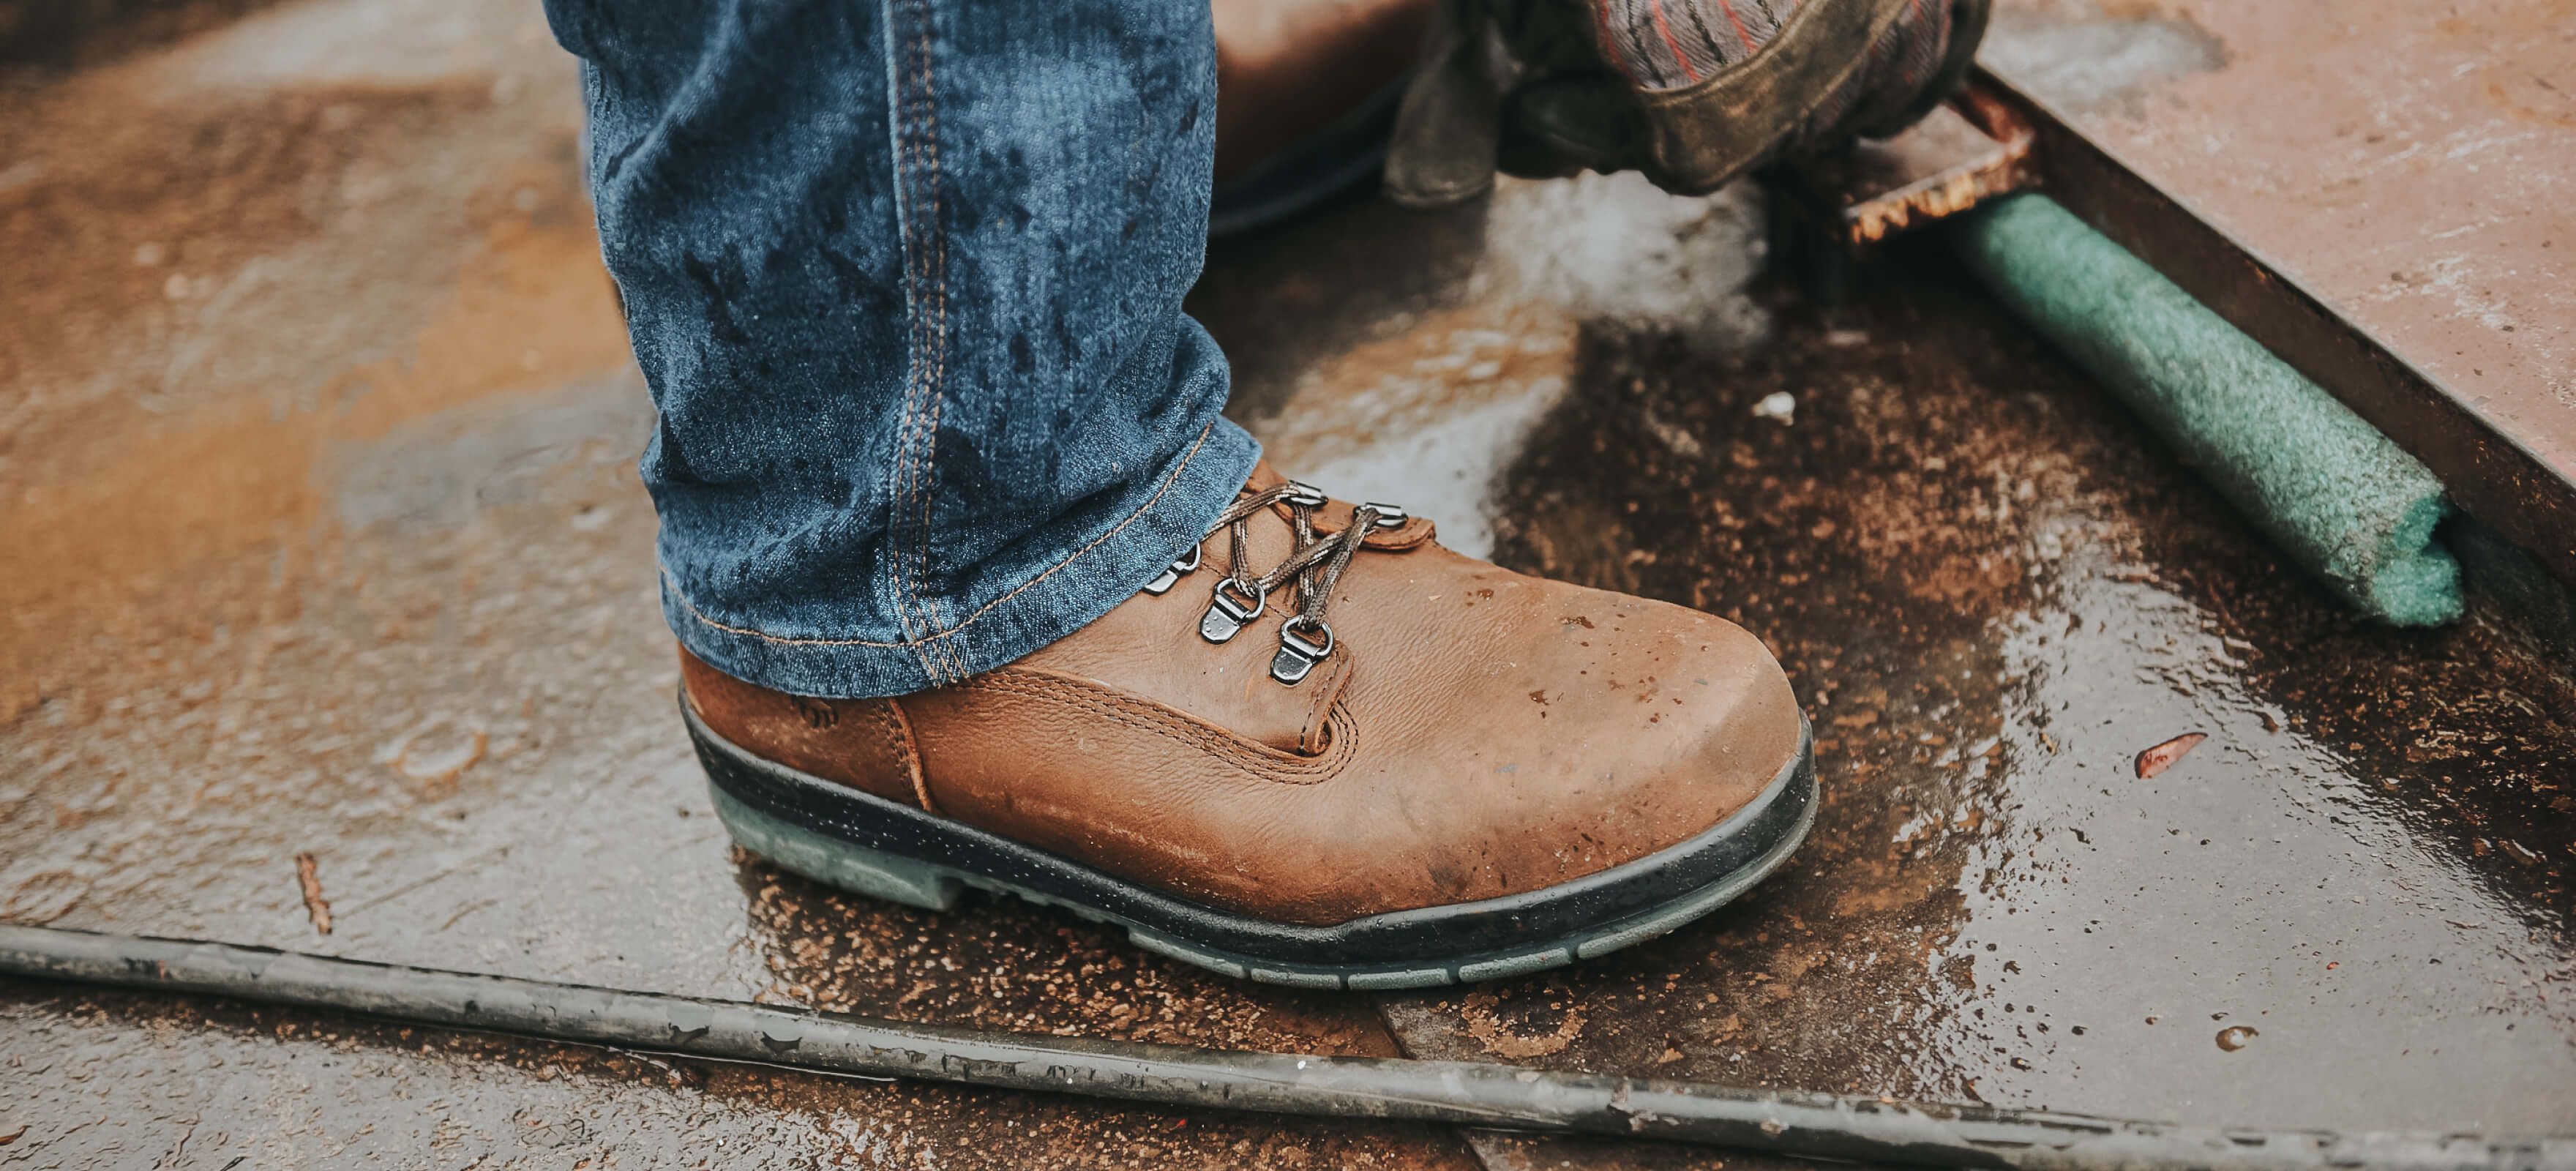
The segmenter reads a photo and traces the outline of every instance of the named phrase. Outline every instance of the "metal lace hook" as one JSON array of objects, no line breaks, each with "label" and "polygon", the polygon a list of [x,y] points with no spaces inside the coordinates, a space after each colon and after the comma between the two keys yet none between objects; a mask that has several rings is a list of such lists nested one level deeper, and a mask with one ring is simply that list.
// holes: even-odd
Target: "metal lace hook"
[{"label": "metal lace hook", "polygon": [[1393,529],[1402,527],[1410,521],[1409,514],[1400,506],[1377,502],[1365,502],[1358,508],[1375,513],[1375,527],[1379,529]]},{"label": "metal lace hook", "polygon": [[1183,577],[1201,566],[1203,559],[1202,544],[1193,544],[1185,556],[1175,560],[1155,578],[1142,587],[1142,593],[1158,596],[1167,592]]}]

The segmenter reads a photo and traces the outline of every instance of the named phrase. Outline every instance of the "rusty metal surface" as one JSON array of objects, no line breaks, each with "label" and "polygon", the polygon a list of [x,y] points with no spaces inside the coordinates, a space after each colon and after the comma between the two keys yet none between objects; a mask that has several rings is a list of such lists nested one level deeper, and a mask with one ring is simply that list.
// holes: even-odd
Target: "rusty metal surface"
[{"label": "rusty metal surface", "polygon": [[2382,0],[2266,0],[2262,2],[2009,0],[2000,4],[1979,62],[2027,100],[2044,133],[2039,154],[2054,194],[2346,401],[2438,472],[2463,505],[2576,583],[2576,265],[2576,226],[2576,90],[2564,82],[2576,60],[2576,12],[2566,5],[2487,0],[2433,7]]},{"label": "rusty metal surface", "polygon": [[[529,7],[512,0],[308,0],[77,73],[11,79],[0,133],[0,549],[0,917],[974,1024],[1221,1045],[1471,1057],[2112,1112],[2287,1124],[2576,1128],[2576,951],[2567,937],[2576,693],[2494,623],[2405,635],[2350,624],[2086,385],[1961,286],[1897,255],[1899,280],[1820,320],[1763,287],[1755,199],[1669,200],[1625,179],[1504,185],[1490,205],[1430,218],[1357,203],[1214,258],[1194,305],[1237,358],[1237,409],[1283,465],[1347,494],[1417,506],[1455,543],[1534,568],[1736,614],[1780,648],[1823,734],[1826,816],[1800,859],[1752,900],[1674,938],[1557,976],[1387,1001],[1240,985],[1160,961],[1067,916],[983,899],[944,917],[830,894],[729,852],[669,705],[675,667],[653,601],[650,512],[631,469],[648,418],[576,186],[572,78]],[[1679,1155],[1389,1127],[1333,1127],[695,1065],[243,1008],[10,984],[0,997],[0,1166],[787,1166],[1512,1167],[1670,1163]],[[2190,730],[2210,737],[2150,780],[2134,754]]]},{"label": "rusty metal surface", "polygon": [[2036,133],[2012,106],[1982,89],[1970,89],[1893,138],[1859,141],[1846,151],[1792,161],[1771,185],[1774,215],[1792,209],[1845,248],[1865,248],[1908,230],[1919,230],[1999,196],[2028,187],[2036,178],[2030,157]]}]

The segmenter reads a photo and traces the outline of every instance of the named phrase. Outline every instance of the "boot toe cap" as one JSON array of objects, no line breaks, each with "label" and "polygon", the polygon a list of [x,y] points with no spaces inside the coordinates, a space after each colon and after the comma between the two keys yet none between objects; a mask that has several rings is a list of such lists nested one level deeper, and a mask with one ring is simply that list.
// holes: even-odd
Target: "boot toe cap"
[{"label": "boot toe cap", "polygon": [[1382,802],[1365,803],[1333,835],[1357,847],[1371,888],[1390,906],[1446,904],[1525,893],[1642,859],[1699,837],[1752,804],[1798,760],[1804,741],[1803,720],[1787,676],[1762,642],[1733,623],[1695,611],[1602,593],[1605,603],[1562,637],[1519,649],[1510,670],[1455,680],[1447,710],[1510,714],[1487,722],[1472,746],[1453,745],[1445,760],[1422,755],[1386,779]]}]

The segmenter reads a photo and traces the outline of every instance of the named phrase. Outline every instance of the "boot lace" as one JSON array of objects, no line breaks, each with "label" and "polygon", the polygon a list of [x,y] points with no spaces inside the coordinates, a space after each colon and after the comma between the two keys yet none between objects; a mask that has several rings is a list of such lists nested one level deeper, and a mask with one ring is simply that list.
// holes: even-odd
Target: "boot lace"
[{"label": "boot lace", "polygon": [[[1292,481],[1244,494],[1219,517],[1204,539],[1142,590],[1156,596],[1171,590],[1181,578],[1201,567],[1203,543],[1222,530],[1230,536],[1229,574],[1214,583],[1210,605],[1200,620],[1199,632],[1209,643],[1224,644],[1263,614],[1273,593],[1294,581],[1299,610],[1282,624],[1270,674],[1277,682],[1294,687],[1334,653],[1336,640],[1327,615],[1333,587],[1373,531],[1405,525],[1409,516],[1399,507],[1375,502],[1356,505],[1350,524],[1335,533],[1318,534],[1314,521],[1327,499],[1319,489]],[[1289,508],[1294,536],[1293,552],[1268,572],[1256,575],[1249,568],[1250,520],[1262,511],[1282,502]]]}]

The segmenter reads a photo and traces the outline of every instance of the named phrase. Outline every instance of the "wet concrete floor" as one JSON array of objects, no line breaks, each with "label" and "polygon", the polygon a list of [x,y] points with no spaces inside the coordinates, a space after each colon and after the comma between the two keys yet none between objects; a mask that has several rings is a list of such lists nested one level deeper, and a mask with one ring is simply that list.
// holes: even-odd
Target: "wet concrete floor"
[{"label": "wet concrete floor", "polygon": [[[2248,1124],[2576,1130],[2576,952],[2565,921],[2576,818],[2576,689],[2499,621],[2404,635],[2347,620],[2122,414],[1928,255],[1907,255],[1844,309],[1820,314],[1759,277],[1759,206],[1747,195],[1672,201],[1626,180],[1507,185],[1486,207],[1425,219],[1355,200],[1268,239],[1219,246],[1194,306],[1237,358],[1237,411],[1285,465],[1351,496],[1400,500],[1440,519],[1445,538],[1515,566],[1703,606],[1763,632],[1789,666],[1819,730],[1825,816],[1793,866],[1744,902],[1670,938],[1563,974],[1382,999],[1245,986],[1157,959],[1070,917],[990,900],[941,916],[835,895],[735,854],[714,822],[669,706],[676,673],[653,600],[650,512],[631,471],[648,418],[578,192],[574,81],[530,6],[501,0],[307,0],[71,71],[10,74],[0,135],[0,549],[0,917],[988,1026],[1231,1046],[1431,1055]],[[1378,1167],[1715,1166],[1715,1155],[1173,1111],[719,1066],[22,983],[0,988],[0,1167],[896,1166]],[[2195,732],[2207,738],[2150,778],[2137,754]],[[322,934],[297,878],[307,853],[332,929]]]}]

